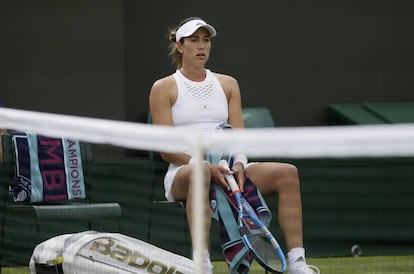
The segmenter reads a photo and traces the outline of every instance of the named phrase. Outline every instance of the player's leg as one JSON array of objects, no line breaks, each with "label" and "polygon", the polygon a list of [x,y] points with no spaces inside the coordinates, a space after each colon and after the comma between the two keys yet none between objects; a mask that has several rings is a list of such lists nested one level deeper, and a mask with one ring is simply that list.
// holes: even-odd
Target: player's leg
[{"label": "player's leg", "polygon": [[264,196],[268,196],[273,194],[278,193],[278,207],[279,223],[284,234],[288,250],[288,254],[289,274],[304,274],[319,273],[319,268],[306,264],[305,255],[305,251],[303,247],[302,209],[300,187],[299,178],[297,168],[293,165],[285,163],[256,163],[249,165],[246,169],[246,175],[253,181]]},{"label": "player's leg", "polygon": [[[193,191],[192,189],[193,185],[192,181],[193,173],[193,165],[185,165],[178,170],[175,176],[172,186],[171,191],[173,196],[175,200],[179,200],[186,201],[186,213],[191,235],[192,242],[194,243],[193,217],[193,199],[192,195]],[[205,234],[204,245],[207,249],[203,251],[203,259],[205,263],[206,267],[206,273],[211,273],[212,269],[212,265],[211,263],[208,249],[209,245],[209,235],[211,224],[211,215],[209,201],[209,196],[211,176],[209,170],[206,166],[204,169],[204,177],[205,195],[204,199],[205,207],[205,213],[203,214],[204,220],[204,227],[206,232]]]},{"label": "player's leg", "polygon": [[298,174],[296,167],[290,164],[282,163],[255,163],[249,165],[246,169],[246,174],[256,185],[259,190],[265,197],[273,194],[278,193],[278,211],[279,223],[285,237],[288,250],[289,250],[295,247],[303,247],[302,224],[302,210],[300,188]]}]

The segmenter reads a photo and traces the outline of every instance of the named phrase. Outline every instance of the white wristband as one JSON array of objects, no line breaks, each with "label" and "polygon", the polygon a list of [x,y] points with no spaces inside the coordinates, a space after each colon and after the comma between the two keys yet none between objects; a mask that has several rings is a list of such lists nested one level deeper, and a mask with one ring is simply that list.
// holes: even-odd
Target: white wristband
[{"label": "white wristband", "polygon": [[234,163],[233,165],[237,163],[241,163],[243,166],[243,168],[246,168],[248,162],[247,157],[243,154],[235,154],[233,158],[234,158],[233,163]]}]

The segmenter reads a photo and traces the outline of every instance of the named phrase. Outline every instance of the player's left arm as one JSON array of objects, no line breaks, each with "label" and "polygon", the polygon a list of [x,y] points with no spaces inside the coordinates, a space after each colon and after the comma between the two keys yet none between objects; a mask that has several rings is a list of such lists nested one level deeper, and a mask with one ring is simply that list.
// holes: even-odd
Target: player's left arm
[{"label": "player's left arm", "polygon": [[[226,75],[221,75],[218,78],[225,92],[227,98],[228,104],[228,114],[229,112],[228,123],[234,128],[244,128],[244,124],[242,110],[242,102],[240,88],[237,80],[233,77]],[[233,171],[240,188],[243,191],[245,177],[244,176],[244,166],[241,162],[237,162],[232,166],[232,171]]]},{"label": "player's left arm", "polygon": [[234,128],[244,128],[244,125],[242,111],[242,102],[240,89],[237,80],[233,77],[227,75],[223,75],[221,81],[220,81],[222,85],[226,95],[228,103],[228,113],[229,111],[228,123]]}]

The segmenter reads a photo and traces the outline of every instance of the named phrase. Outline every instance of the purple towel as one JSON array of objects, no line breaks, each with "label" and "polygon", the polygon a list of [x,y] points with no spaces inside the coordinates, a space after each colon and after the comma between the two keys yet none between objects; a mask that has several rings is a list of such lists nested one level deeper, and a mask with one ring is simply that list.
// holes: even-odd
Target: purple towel
[{"label": "purple towel", "polygon": [[[210,196],[212,216],[219,224],[220,243],[223,250],[223,254],[229,267],[230,273],[240,274],[244,274],[248,273],[253,257],[252,255],[242,241],[237,222],[238,215],[237,208],[237,203],[234,197],[230,191],[213,183],[210,189]],[[271,214],[263,198],[252,181],[248,178],[246,178],[243,195],[265,224],[270,224]]]},{"label": "purple towel", "polygon": [[30,133],[14,132],[13,139],[16,161],[16,178],[18,183],[9,188],[16,202],[34,202],[53,201],[77,199],[84,199],[86,196],[84,182],[80,147],[78,141],[64,138],[54,138]]}]

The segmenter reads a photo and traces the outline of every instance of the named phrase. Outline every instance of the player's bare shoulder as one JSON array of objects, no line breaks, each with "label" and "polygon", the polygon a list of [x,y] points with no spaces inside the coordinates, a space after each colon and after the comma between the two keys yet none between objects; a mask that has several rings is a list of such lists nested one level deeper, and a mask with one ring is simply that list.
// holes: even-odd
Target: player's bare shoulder
[{"label": "player's bare shoulder", "polygon": [[166,97],[170,98],[175,96],[177,88],[175,80],[173,76],[171,75],[170,75],[159,79],[154,82],[151,88],[150,94],[150,98],[162,98]]},{"label": "player's bare shoulder", "polygon": [[223,86],[223,84],[232,85],[236,84],[237,86],[237,80],[232,76],[225,74],[214,72],[214,74],[220,82]]},{"label": "player's bare shoulder", "polygon": [[235,92],[240,93],[239,86],[237,79],[234,77],[226,74],[218,73],[215,72],[214,75],[216,76],[223,88],[227,95],[229,93]]},{"label": "player's bare shoulder", "polygon": [[170,89],[175,87],[176,85],[176,83],[174,77],[171,75],[164,77],[157,80],[153,83],[151,90],[151,92],[158,92],[158,90],[170,90]]}]

